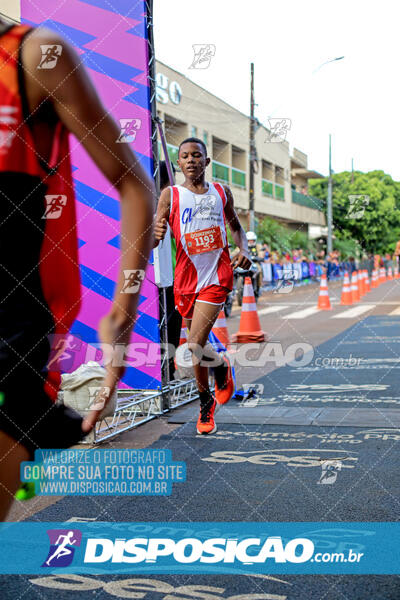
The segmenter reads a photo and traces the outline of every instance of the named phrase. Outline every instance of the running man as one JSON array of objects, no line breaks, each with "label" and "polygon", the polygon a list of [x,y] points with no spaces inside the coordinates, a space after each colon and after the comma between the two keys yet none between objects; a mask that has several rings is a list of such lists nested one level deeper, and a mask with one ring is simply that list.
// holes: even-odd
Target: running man
[{"label": "running man", "polygon": [[[47,48],[38,67],[39,69],[44,68],[49,68],[51,67],[46,67],[43,65],[46,65],[55,61],[57,61],[62,52],[58,53],[58,47],[56,44],[55,46],[49,47]],[[56,65],[51,65],[52,68]]]},{"label": "running man", "polygon": [[[197,423],[197,431],[201,434],[210,434],[216,431],[214,416],[216,404],[225,404],[233,396],[234,386],[230,362],[226,357],[214,351],[209,344],[206,348],[208,336],[233,284],[233,265],[247,269],[250,265],[246,236],[234,209],[233,198],[229,187],[218,183],[205,182],[205,171],[210,162],[205,145],[199,138],[187,138],[179,145],[178,164],[185,178],[183,185],[165,188],[160,195],[155,222],[155,234],[156,244],[165,237],[168,221],[177,246],[174,292],[177,309],[185,320],[189,332],[187,345],[192,353],[194,370],[200,398],[200,413]],[[227,242],[226,221],[229,224],[234,240],[240,251],[231,263]],[[209,388],[207,363],[214,366],[215,384],[215,398]]]},{"label": "running man", "polygon": [[[110,311],[99,323],[99,338],[105,344],[127,344],[134,324],[139,293],[121,293],[125,281],[124,271],[145,271],[152,243],[152,222],[154,210],[154,188],[127,143],[117,143],[121,131],[103,106],[75,51],[55,33],[43,28],[33,29],[24,25],[13,26],[0,20],[0,115],[9,117],[0,120],[0,520],[4,520],[19,482],[19,464],[32,458],[36,448],[66,448],[76,443],[94,427],[103,407],[91,411],[84,420],[74,411],[55,404],[61,373],[46,369],[50,353],[49,337],[66,336],[79,311],[80,289],[76,217],[68,132],[72,132],[119,194],[121,202],[121,256],[119,277]],[[41,45],[63,46],[54,69],[38,69],[42,59]],[[102,388],[109,389],[109,399],[124,369],[109,363]],[[43,218],[48,197],[67,197],[58,218]]]},{"label": "running man", "polygon": [[49,557],[45,564],[49,566],[51,561],[55,558],[60,558],[67,555],[71,554],[71,550],[66,546],[70,545],[74,545],[77,541],[73,539],[73,531],[69,531],[68,534],[59,536],[56,542],[57,547],[53,555]]}]

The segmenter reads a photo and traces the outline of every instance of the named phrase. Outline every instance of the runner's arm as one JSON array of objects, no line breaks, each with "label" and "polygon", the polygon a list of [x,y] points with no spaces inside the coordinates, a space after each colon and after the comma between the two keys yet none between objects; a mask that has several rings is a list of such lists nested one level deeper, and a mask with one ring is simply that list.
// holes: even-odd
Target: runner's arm
[{"label": "runner's arm", "polygon": [[225,207],[225,215],[231,231],[234,242],[240,251],[233,259],[231,263],[233,267],[240,267],[247,270],[251,264],[246,235],[241,225],[235,210],[234,207],[234,203],[232,193],[229,187],[224,185],[224,189],[227,200]]},{"label": "runner's arm", "polygon": [[160,241],[164,239],[167,231],[167,225],[170,213],[171,195],[171,188],[167,186],[161,193],[157,208],[157,212],[155,217],[154,234],[155,241],[154,243],[154,247],[157,247]]}]

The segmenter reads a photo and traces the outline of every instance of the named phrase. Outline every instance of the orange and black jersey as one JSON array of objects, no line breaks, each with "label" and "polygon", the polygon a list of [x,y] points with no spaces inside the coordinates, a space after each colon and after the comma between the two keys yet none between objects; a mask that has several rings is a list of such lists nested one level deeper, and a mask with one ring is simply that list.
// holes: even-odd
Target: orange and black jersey
[{"label": "orange and black jersey", "polygon": [[[12,402],[22,402],[14,397],[14,387],[24,385],[31,395],[44,394],[49,399],[56,399],[60,373],[49,373],[45,370],[49,353],[49,335],[54,334],[65,334],[76,317],[80,306],[80,291],[75,206],[70,159],[68,133],[60,121],[55,120],[54,138],[50,157],[38,156],[31,124],[37,116],[29,114],[21,59],[21,48],[30,30],[28,26],[5,27],[0,34],[0,390],[8,403],[8,417],[1,408],[0,428],[6,429],[11,413],[17,411],[11,419],[15,421],[17,412],[30,410],[26,405],[16,408]],[[31,403],[37,402],[32,396]],[[15,431],[10,432],[16,437]]]}]

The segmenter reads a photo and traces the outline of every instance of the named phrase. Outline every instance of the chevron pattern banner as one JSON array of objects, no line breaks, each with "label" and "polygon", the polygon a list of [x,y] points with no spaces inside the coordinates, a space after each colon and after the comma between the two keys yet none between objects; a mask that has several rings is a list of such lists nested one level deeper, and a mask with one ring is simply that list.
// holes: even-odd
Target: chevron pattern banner
[{"label": "chevron pattern banner", "polygon": [[[21,0],[21,21],[35,26],[40,24],[61,34],[76,50],[87,69],[106,107],[120,125],[121,133],[132,147],[145,168],[152,174],[150,91],[148,84],[148,50],[145,13],[146,8],[144,0],[41,0],[37,2]],[[72,328],[70,342],[60,362],[63,371],[71,372],[84,362],[101,359],[97,329],[100,318],[109,311],[118,274],[119,254],[120,211],[118,194],[100,172],[76,139],[72,138],[71,143],[77,210],[79,250],[82,290],[82,308]],[[161,385],[161,371],[159,355],[156,350],[159,345],[159,316],[158,289],[154,283],[154,270],[151,259],[142,287],[137,319],[131,340],[132,348],[132,361],[129,353],[125,360],[130,364],[120,385],[120,388],[155,389]]]}]

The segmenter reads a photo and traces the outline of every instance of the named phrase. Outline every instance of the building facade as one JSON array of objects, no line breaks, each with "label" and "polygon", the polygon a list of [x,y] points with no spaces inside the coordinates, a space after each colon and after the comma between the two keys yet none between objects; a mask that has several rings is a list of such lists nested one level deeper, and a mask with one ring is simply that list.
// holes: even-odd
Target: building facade
[{"label": "building facade", "polygon": [[[211,161],[206,174],[207,179],[229,184],[233,193],[236,210],[245,229],[249,228],[249,144],[250,118],[160,61],[156,61],[157,87],[157,112],[162,120],[171,160],[176,164],[178,144],[186,137],[193,136],[201,138],[206,144]],[[308,169],[307,156],[295,148],[291,155],[288,142],[275,137],[265,126],[257,122],[255,136],[257,154],[256,171],[254,178],[254,204],[255,216],[259,220],[266,216],[273,217],[291,228],[309,233],[311,229],[318,232],[325,226],[323,201],[308,195],[308,179],[322,176]],[[2,0],[1,12],[13,20],[19,20],[19,0]],[[182,182],[182,175],[177,172],[177,182]]]},{"label": "building facade", "polygon": [[[199,137],[206,144],[211,161],[206,174],[206,178],[228,184],[232,189],[236,209],[243,226],[248,230],[249,222],[249,142],[250,118],[163,63],[156,61],[157,83],[157,112],[163,123],[170,159],[176,164],[179,143],[187,137]],[[255,136],[257,154],[256,171],[254,178],[254,204],[255,216],[259,220],[266,216],[273,217],[291,228],[307,232],[311,226],[322,228],[325,224],[323,201],[308,195],[308,180],[323,176],[308,169],[307,155],[294,148],[291,156],[288,142],[281,137],[277,137],[262,124],[257,122]],[[182,175],[177,172],[177,183],[182,182]]]}]

